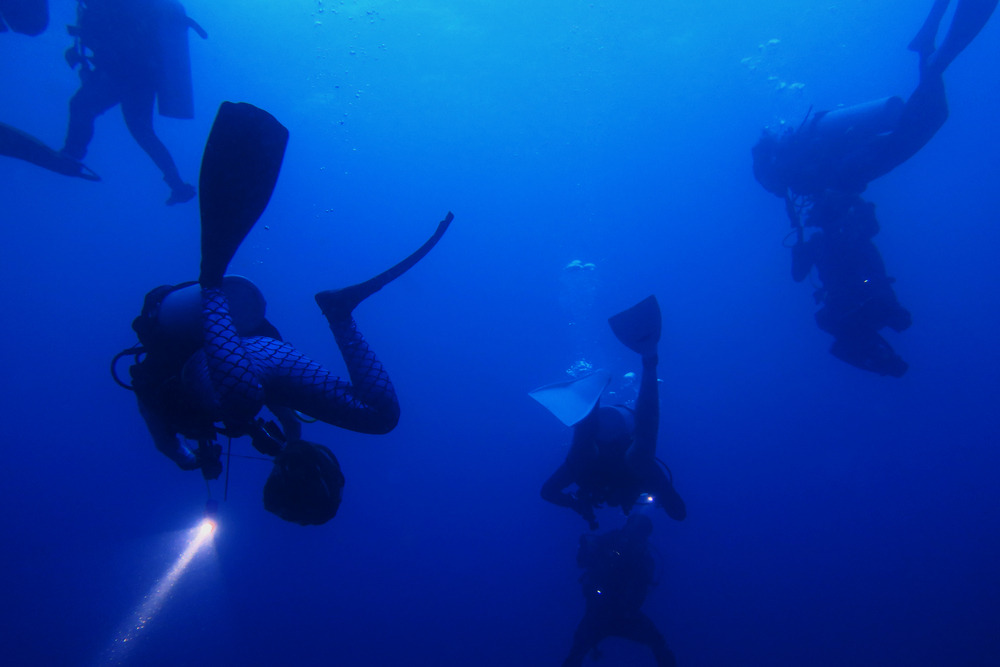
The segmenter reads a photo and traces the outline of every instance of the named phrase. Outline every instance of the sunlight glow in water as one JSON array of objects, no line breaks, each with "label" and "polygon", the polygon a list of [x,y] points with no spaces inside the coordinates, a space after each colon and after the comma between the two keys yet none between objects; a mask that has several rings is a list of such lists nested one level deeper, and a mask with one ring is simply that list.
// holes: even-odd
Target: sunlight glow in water
[{"label": "sunlight glow in water", "polygon": [[101,664],[120,664],[124,659],[127,652],[141,632],[155,617],[162,608],[172,589],[202,547],[209,544],[216,529],[216,522],[209,518],[205,518],[189,534],[187,546],[170,568],[154,585],[132,616],[129,622],[119,630],[106,656],[108,660]]}]

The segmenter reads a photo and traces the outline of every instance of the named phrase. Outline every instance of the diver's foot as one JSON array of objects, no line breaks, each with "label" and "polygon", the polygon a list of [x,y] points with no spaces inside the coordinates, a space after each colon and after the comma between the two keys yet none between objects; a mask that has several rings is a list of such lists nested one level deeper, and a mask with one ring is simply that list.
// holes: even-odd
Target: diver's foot
[{"label": "diver's foot", "polygon": [[167,206],[170,206],[191,201],[196,195],[196,190],[191,184],[181,183],[180,185],[172,189],[171,195],[165,202]]},{"label": "diver's foot", "polygon": [[932,31],[925,26],[911,41],[908,45],[908,50],[915,52],[919,54],[922,62],[934,52],[936,48],[935,43],[936,25]]},{"label": "diver's foot", "polygon": [[324,315],[329,320],[342,319],[350,317],[356,307],[376,290],[371,290],[367,283],[360,284],[338,289],[322,291],[316,294],[314,298]]},{"label": "diver's foot", "polygon": [[949,0],[936,0],[923,24],[918,32],[908,45],[908,49],[921,55],[921,63],[928,58],[936,49],[936,36],[939,30],[940,23],[949,4]]}]

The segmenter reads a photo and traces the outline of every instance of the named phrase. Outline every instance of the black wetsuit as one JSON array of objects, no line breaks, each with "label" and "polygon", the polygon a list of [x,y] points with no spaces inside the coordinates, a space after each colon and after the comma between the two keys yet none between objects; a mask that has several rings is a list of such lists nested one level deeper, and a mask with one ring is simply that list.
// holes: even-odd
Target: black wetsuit
[{"label": "black wetsuit", "polygon": [[[648,362],[644,361],[639,393],[634,413],[626,407],[602,408],[598,403],[587,417],[574,426],[572,445],[566,459],[542,486],[542,498],[557,505],[571,508],[586,519],[593,530],[597,527],[593,509],[603,505],[620,506],[627,515],[643,492],[653,494],[656,502],[674,519],[683,520],[686,515],[685,504],[656,460],[656,447],[659,424],[658,381],[656,377],[656,358]],[[565,492],[574,483],[578,487],[575,493]],[[602,420],[611,422],[610,427],[602,426]]]},{"label": "black wetsuit", "polygon": [[216,423],[223,423],[227,434],[240,435],[254,432],[253,420],[262,407],[295,410],[324,422],[361,433],[382,434],[391,431],[399,420],[399,405],[389,376],[367,344],[350,315],[328,316],[328,321],[347,367],[351,382],[344,381],[294,349],[290,344],[269,336],[241,337],[235,330],[224,295],[219,289],[203,289],[203,346],[177,365],[176,359],[183,354],[183,346],[158,351],[154,349],[142,363],[132,369],[139,406],[158,448],[184,469],[195,469],[201,462],[177,439],[178,434],[202,442],[214,439]]},{"label": "black wetsuit", "polygon": [[576,562],[586,570],[580,579],[586,603],[586,611],[578,627],[568,656],[563,663],[563,667],[578,667],[589,652],[597,647],[602,640],[611,636],[622,637],[648,646],[652,651],[659,667],[673,667],[676,661],[665,640],[650,618],[640,610],[653,581],[655,564],[646,539],[629,535],[628,528],[597,536],[582,535]]}]

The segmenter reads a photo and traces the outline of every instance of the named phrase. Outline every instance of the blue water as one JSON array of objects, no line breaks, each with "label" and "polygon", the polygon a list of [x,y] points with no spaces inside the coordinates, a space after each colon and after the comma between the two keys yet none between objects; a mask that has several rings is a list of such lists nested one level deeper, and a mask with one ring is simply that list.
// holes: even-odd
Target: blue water
[{"label": "blue water", "polygon": [[[996,250],[1000,243],[999,18],[995,18],[946,74],[952,118],[919,155],[869,187],[883,229],[876,239],[914,326],[887,338],[912,368],[901,380],[864,373],[828,355],[829,337],[815,327],[810,285],[791,282],[783,206],[752,179],[749,151],[764,124],[799,121],[807,111],[910,92],[917,80],[916,57],[904,48],[931,3],[851,0],[549,1],[186,0],[186,7],[211,35],[191,42],[197,118],[155,120],[185,179],[195,181],[205,138],[221,100],[246,101],[268,109],[292,135],[274,198],[231,267],[263,287],[271,319],[294,345],[336,369],[343,366],[311,294],[369,277],[415,248],[449,209],[456,220],[441,244],[415,270],[359,307],[356,318],[396,383],[403,411],[399,428],[381,438],[314,424],[305,435],[334,449],[348,480],[336,519],[318,529],[287,524],[264,510],[259,499],[269,465],[235,459],[213,549],[199,555],[126,655],[133,665],[558,665],[584,609],[574,557],[582,520],[539,499],[538,489],[566,454],[570,433],[526,395],[582,358],[619,376],[639,368],[606,327],[604,318],[655,292],[664,311],[660,446],[690,511],[682,524],[654,515],[660,582],[644,605],[684,667],[1000,665],[1000,519]],[[18,665],[96,665],[148,591],[184,549],[183,534],[200,519],[207,491],[198,473],[183,473],[155,450],[129,394],[111,382],[108,361],[135,340],[129,326],[149,288],[197,277],[197,205],[163,206],[168,191],[114,110],[100,119],[87,161],[104,182],[68,179],[10,159],[0,159],[4,239],[0,272],[2,399],[6,453],[1,470],[0,661]],[[53,0],[51,28],[39,38],[0,34],[0,118],[58,147],[77,79],[62,60],[73,3]],[[646,648],[609,639],[603,666],[653,664]],[[596,265],[587,282],[569,280],[563,268],[574,259]],[[602,529],[621,525],[620,514],[601,512]]]}]

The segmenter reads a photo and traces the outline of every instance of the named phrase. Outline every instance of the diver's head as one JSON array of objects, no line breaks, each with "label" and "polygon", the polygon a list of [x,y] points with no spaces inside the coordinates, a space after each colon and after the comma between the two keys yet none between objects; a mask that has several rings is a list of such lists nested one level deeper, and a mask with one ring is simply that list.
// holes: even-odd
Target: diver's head
[{"label": "diver's head", "polygon": [[634,417],[631,410],[624,406],[603,406],[598,409],[598,423],[597,438],[599,442],[608,443],[617,443],[631,440],[634,432]]},{"label": "diver's head", "polygon": [[780,197],[785,198],[789,185],[789,179],[787,159],[787,146],[791,138],[791,131],[781,133],[765,128],[759,140],[752,148],[753,166],[754,177],[767,191]]},{"label": "diver's head", "polygon": [[274,466],[265,484],[263,495],[264,508],[285,520],[302,525],[321,525],[334,517],[340,505],[345,480],[337,460],[331,451],[325,446],[304,441],[288,443],[275,457]]},{"label": "diver's head", "polygon": [[636,512],[629,515],[625,527],[626,534],[633,540],[642,541],[648,540],[651,535],[653,527],[652,521],[647,515]]}]

